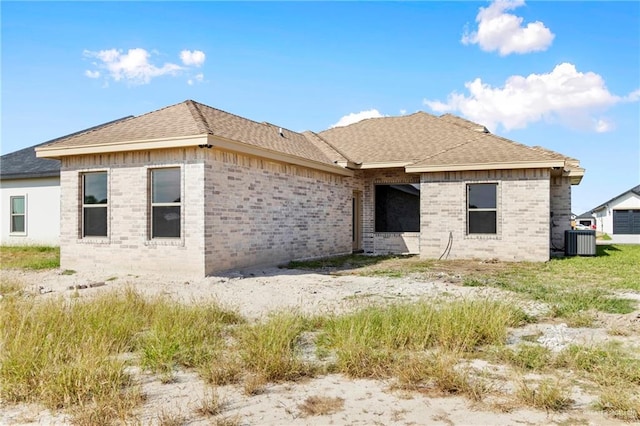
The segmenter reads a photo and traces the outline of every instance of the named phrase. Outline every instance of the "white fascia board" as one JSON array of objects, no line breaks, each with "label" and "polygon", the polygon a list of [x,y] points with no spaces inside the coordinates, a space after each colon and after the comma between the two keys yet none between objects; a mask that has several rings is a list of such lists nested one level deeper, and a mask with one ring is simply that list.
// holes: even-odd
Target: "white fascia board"
[{"label": "white fascia board", "polygon": [[495,170],[518,169],[549,168],[564,167],[564,160],[556,160],[554,161],[537,161],[525,162],[493,163],[454,164],[440,165],[408,166],[404,169],[409,173],[442,172],[467,171],[482,170]]},{"label": "white fascia board", "polygon": [[226,139],[213,135],[208,135],[207,143],[213,147],[224,150],[236,152],[277,161],[301,166],[330,173],[337,174],[350,177],[354,175],[353,171],[340,166],[320,162],[306,159],[292,155],[255,146],[231,140]]},{"label": "white fascia board", "polygon": [[54,145],[36,148],[36,156],[43,158],[57,158],[75,155],[81,155],[100,154],[118,152],[164,149],[194,147],[207,144],[207,134],[183,137],[152,139],[129,141],[76,146],[62,146],[58,147]]}]

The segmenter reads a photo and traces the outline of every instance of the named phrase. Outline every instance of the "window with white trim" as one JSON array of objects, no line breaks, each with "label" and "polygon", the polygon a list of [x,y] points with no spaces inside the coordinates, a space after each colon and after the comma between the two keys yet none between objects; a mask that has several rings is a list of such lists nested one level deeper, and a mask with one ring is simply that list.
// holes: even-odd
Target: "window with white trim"
[{"label": "window with white trim", "polygon": [[22,234],[26,233],[26,201],[25,196],[10,196],[10,232],[16,234]]},{"label": "window with white trim", "polygon": [[497,183],[480,183],[478,184],[467,184],[467,234],[497,234]]},{"label": "window with white trim", "polygon": [[179,167],[173,168],[159,168],[150,170],[151,190],[151,203],[150,208],[151,220],[150,226],[152,239],[159,238],[180,238],[181,234],[181,171]]},{"label": "window with white trim", "polygon": [[82,237],[106,237],[108,227],[107,223],[108,213],[107,178],[107,172],[91,172],[82,174]]}]

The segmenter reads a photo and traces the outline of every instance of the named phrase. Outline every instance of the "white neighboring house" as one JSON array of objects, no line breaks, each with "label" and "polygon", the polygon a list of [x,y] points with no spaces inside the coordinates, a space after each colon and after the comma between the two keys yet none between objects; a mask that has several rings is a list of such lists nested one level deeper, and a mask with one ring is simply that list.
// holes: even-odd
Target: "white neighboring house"
[{"label": "white neighboring house", "polygon": [[[62,138],[57,138],[49,141],[0,156],[0,245],[47,245],[58,246],[60,242],[60,160],[37,158],[34,148],[55,142]],[[74,136],[93,131],[106,126],[131,117],[125,117],[68,135],[63,138]]]},{"label": "white neighboring house", "polygon": [[60,161],[40,158],[36,158],[35,145],[0,157],[0,245],[59,245],[60,223]]},{"label": "white neighboring house", "polygon": [[607,234],[612,237],[614,243],[623,243],[640,244],[640,185],[638,185],[591,210],[591,213],[595,216],[597,229]]}]

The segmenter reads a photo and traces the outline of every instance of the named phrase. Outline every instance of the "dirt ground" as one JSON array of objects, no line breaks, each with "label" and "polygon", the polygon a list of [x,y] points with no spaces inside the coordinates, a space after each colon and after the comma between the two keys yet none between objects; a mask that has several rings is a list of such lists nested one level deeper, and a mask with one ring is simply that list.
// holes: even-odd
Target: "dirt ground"
[{"label": "dirt ground", "polygon": [[[452,396],[443,397],[394,389],[392,381],[376,380],[353,380],[340,375],[329,375],[303,381],[268,385],[262,394],[246,397],[239,386],[220,386],[216,391],[227,403],[222,417],[237,420],[240,425],[551,425],[616,425],[624,422],[591,408],[597,397],[576,385],[571,388],[572,405],[567,411],[547,412],[511,404],[504,396],[515,385],[504,366],[477,359],[470,366],[492,378],[497,392],[478,403],[462,397]],[[3,278],[22,282],[37,297],[91,297],[101,292],[130,287],[146,295],[165,295],[175,300],[190,303],[206,300],[215,300],[249,318],[258,320],[275,311],[293,310],[305,313],[345,312],[367,304],[440,298],[445,300],[482,297],[499,298],[517,304],[533,316],[544,313],[549,307],[523,299],[518,295],[487,287],[463,287],[458,279],[445,273],[438,277],[427,279],[415,276],[396,278],[322,274],[295,270],[268,268],[195,280],[172,280],[165,277],[80,274],[63,275],[57,270],[38,272],[2,271]],[[185,425],[215,424],[214,419],[197,414],[197,406],[210,389],[193,371],[178,371],[172,383],[163,383],[160,377],[132,367],[131,371],[141,385],[147,399],[135,414],[140,424],[163,424],[163,418],[180,418]],[[516,345],[525,336],[538,336],[537,342],[557,351],[572,343],[586,344],[617,340],[627,347],[640,351],[640,310],[624,315],[599,315],[595,328],[572,328],[557,322],[531,324],[510,332],[509,344]],[[35,405],[6,405],[0,401],[0,425],[44,424],[69,425],[69,418],[62,413],[55,413]],[[344,405],[333,414],[305,416],[301,407],[306,399],[313,396],[343,399]],[[640,299],[640,294],[626,293],[626,297]],[[625,336],[611,330],[628,330]]]}]

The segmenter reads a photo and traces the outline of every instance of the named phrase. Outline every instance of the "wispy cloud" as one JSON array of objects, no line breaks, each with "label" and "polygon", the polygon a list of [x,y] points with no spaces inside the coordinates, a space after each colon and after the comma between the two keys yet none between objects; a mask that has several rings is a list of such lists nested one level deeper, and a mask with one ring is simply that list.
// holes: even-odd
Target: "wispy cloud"
[{"label": "wispy cloud", "polygon": [[472,120],[483,124],[494,131],[498,125],[507,131],[525,127],[529,124],[542,120],[557,122],[570,126],[600,132],[611,131],[614,127],[613,122],[599,115],[617,103],[638,101],[640,97],[639,89],[623,97],[610,93],[603,78],[598,74],[591,72],[579,72],[573,64],[563,63],[558,65],[549,73],[524,76],[516,75],[509,77],[502,87],[494,87],[485,83],[479,78],[465,84],[468,95],[453,92],[448,97],[446,102],[425,99],[423,103],[436,112],[458,112]]},{"label": "wispy cloud", "polygon": [[550,46],[555,36],[542,22],[538,21],[523,26],[523,18],[506,12],[525,5],[524,0],[495,0],[490,6],[480,9],[476,19],[478,26],[476,31],[471,32],[465,31],[461,40],[462,44],[478,44],[483,51],[498,51],[501,56],[517,53],[521,54],[538,51],[544,51]]},{"label": "wispy cloud", "polygon": [[[85,70],[85,76],[92,78],[98,78],[102,76],[108,81],[123,82],[134,85],[149,84],[153,78],[163,76],[175,76],[188,71],[190,66],[200,67],[205,61],[205,52],[183,50],[180,54],[183,66],[170,62],[166,62],[161,65],[157,65],[152,62],[152,54],[146,50],[142,48],[134,48],[126,51],[119,49],[112,49],[96,51],[85,50],[83,53],[85,57],[95,59],[93,63],[95,70]],[[196,77],[188,80],[192,85],[194,81],[202,81],[203,77]],[[152,53],[157,55],[157,51]]]},{"label": "wispy cloud", "polygon": [[384,117],[377,109],[371,109],[369,110],[363,111],[356,113],[351,113],[340,118],[337,123],[330,126],[330,128],[340,127],[345,126],[361,121],[365,119]]}]

